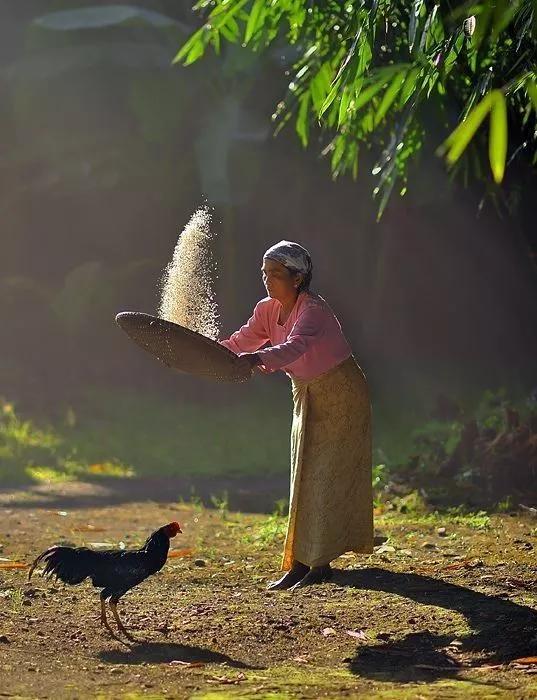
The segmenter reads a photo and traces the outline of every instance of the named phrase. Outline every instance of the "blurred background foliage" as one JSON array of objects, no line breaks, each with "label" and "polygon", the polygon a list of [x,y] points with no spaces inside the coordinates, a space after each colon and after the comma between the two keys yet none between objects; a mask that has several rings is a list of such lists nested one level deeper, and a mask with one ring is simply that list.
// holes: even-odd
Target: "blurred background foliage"
[{"label": "blurred background foliage", "polygon": [[[484,182],[486,195],[498,206],[513,204],[501,189],[490,186],[484,161],[487,153],[495,185],[503,181],[507,160],[510,166],[516,158],[531,170],[537,163],[536,115],[537,111],[537,3],[533,0],[465,0],[457,2],[430,2],[426,0],[358,0],[311,2],[307,0],[278,0],[269,3],[262,0],[199,0],[194,6],[205,20],[183,45],[173,61],[189,65],[199,60],[211,45],[218,55],[225,40],[261,52],[284,39],[296,49],[287,90],[271,117],[281,127],[293,117],[297,134],[304,146],[308,145],[311,124],[318,120],[325,133],[323,155],[329,155],[333,178],[350,171],[357,178],[362,149],[371,149],[377,159],[372,173],[379,178],[373,193],[380,196],[379,211],[381,215],[397,182],[403,194],[406,190],[409,166],[426,144],[447,129],[451,131],[440,151],[446,151],[448,164],[454,165],[465,154],[457,169],[460,176]],[[488,148],[482,148],[488,137],[479,126],[490,115]]]},{"label": "blurred background foliage", "polygon": [[[195,208],[207,201],[213,208],[220,273],[217,284],[223,336],[239,327],[263,293],[258,266],[265,249],[282,238],[298,240],[313,252],[315,289],[333,306],[370,382],[373,407],[376,476],[380,490],[399,473],[415,480],[415,430],[428,429],[441,396],[459,404],[464,412],[453,424],[440,426],[434,440],[444,445],[444,461],[488,392],[505,392],[504,400],[520,411],[536,387],[536,234],[533,217],[535,174],[528,159],[532,141],[509,163],[501,185],[495,183],[488,164],[488,133],[479,131],[457,163],[461,173],[472,148],[479,149],[481,177],[451,177],[435,150],[455,127],[465,102],[457,103],[446,122],[420,101],[419,119],[426,138],[398,174],[410,183],[405,197],[392,196],[378,224],[379,201],[370,196],[382,172],[371,173],[400,118],[395,101],[370,134],[359,177],[329,178],[333,150],[325,148],[339,136],[329,111],[341,108],[335,96],[317,126],[311,110],[307,150],[289,128],[275,136],[272,115],[306,46],[281,31],[265,46],[255,32],[245,47],[224,37],[218,55],[212,52],[185,68],[172,60],[201,24],[189,1],[142,0],[129,3],[27,0],[23,3],[0,2],[0,60],[2,153],[0,159],[0,330],[0,396],[4,397],[0,446],[1,480],[115,474],[281,474],[287,471],[291,399],[286,376],[258,377],[248,386],[220,385],[170,373],[129,342],[113,323],[115,312],[132,309],[154,313],[158,305],[158,282],[181,230]],[[509,162],[521,139],[536,125],[533,111],[522,125],[509,102]],[[424,33],[430,5],[416,3],[416,33]],[[484,193],[493,192],[517,206],[495,205]],[[530,106],[526,87],[519,87],[520,108]],[[400,20],[404,38],[410,29],[402,9]],[[534,41],[533,24],[522,41]],[[439,109],[445,97],[432,91]],[[486,90],[500,87],[497,74]],[[383,61],[397,60],[391,47]],[[432,475],[439,465],[428,457]],[[485,95],[478,91],[470,108]]]}]

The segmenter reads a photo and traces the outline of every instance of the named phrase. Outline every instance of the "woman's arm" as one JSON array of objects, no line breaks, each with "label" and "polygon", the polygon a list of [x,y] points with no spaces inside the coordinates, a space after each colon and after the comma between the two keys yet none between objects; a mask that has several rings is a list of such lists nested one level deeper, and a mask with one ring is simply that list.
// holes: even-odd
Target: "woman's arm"
[{"label": "woman's arm", "polygon": [[227,348],[237,354],[244,352],[253,352],[259,349],[269,340],[261,302],[259,302],[255,307],[252,315],[244,325],[227,339],[218,341]]},{"label": "woman's arm", "polygon": [[313,306],[304,310],[300,315],[293,326],[287,339],[284,343],[260,350],[256,353],[265,368],[270,371],[275,371],[292,363],[306,352],[324,332],[326,316],[322,308]]}]

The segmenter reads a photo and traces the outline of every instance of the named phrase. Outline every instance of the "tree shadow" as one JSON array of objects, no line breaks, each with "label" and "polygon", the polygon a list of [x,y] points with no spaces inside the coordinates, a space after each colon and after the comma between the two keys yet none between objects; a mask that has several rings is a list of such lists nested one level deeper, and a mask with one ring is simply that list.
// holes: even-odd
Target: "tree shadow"
[{"label": "tree shadow", "polygon": [[178,476],[165,477],[110,478],[98,480],[87,479],[82,481],[55,483],[30,482],[21,484],[1,484],[0,489],[0,507],[30,509],[42,508],[67,510],[99,507],[137,502],[176,503],[181,496],[188,503],[194,492],[206,508],[214,508],[213,496],[228,493],[228,508],[234,511],[264,513],[272,513],[275,502],[288,494],[288,476],[278,475],[270,478],[246,475],[234,477],[182,477]]},{"label": "tree shadow", "polygon": [[242,669],[254,669],[259,667],[251,666],[221,653],[204,648],[173,643],[153,642],[141,642],[137,644],[130,645],[128,649],[119,649],[100,651],[99,658],[105,662],[115,664],[140,664],[144,663],[157,664],[170,663],[174,661],[189,663],[214,663]]},{"label": "tree shadow", "polygon": [[537,611],[529,607],[474,591],[470,589],[438,579],[413,573],[398,573],[378,568],[368,568],[349,571],[334,570],[333,582],[339,585],[386,592],[403,596],[418,603],[444,608],[463,614],[472,630],[471,634],[462,637],[454,634],[436,634],[429,631],[412,632],[401,639],[386,642],[382,644],[360,645],[349,662],[350,671],[360,676],[395,681],[403,681],[455,677],[462,666],[447,647],[457,636],[460,652],[479,653],[480,663],[504,663],[519,657],[532,654],[536,652]]}]

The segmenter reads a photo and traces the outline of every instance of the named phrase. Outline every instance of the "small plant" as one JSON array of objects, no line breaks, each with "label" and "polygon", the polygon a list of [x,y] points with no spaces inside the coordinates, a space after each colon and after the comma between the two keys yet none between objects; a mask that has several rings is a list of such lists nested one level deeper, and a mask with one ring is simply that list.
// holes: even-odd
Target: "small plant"
[{"label": "small plant", "polygon": [[510,512],[514,510],[514,502],[512,497],[509,493],[503,500],[499,501],[496,505],[496,511],[502,513],[506,513]]},{"label": "small plant", "polygon": [[283,541],[285,535],[287,524],[287,517],[283,514],[287,508],[287,499],[282,499],[276,502],[274,511],[266,519],[251,526],[250,532],[246,533],[243,539],[257,548],[262,548],[270,544]]},{"label": "small plant", "polygon": [[288,513],[289,503],[287,498],[283,498],[276,501],[275,500],[273,514],[280,516],[284,516]]},{"label": "small plant", "polygon": [[456,506],[458,507],[448,509],[447,514],[452,522],[475,529],[488,529],[491,524],[490,518],[486,511],[481,510],[476,512],[469,511],[465,511],[464,506]]},{"label": "small plant", "polygon": [[211,502],[218,511],[222,519],[223,520],[227,520],[229,512],[229,506],[228,491],[223,491],[221,498],[216,495],[211,495],[210,498]]},{"label": "small plant", "polygon": [[17,588],[12,590],[10,595],[11,605],[12,612],[17,613],[21,613],[23,608],[23,598],[24,600],[23,592],[21,588]]},{"label": "small plant", "polygon": [[[190,498],[188,502],[189,505],[199,512],[203,511],[204,507],[203,501],[202,501],[201,497],[197,494],[194,486],[191,486],[190,493]],[[184,503],[183,499],[180,500]]]}]

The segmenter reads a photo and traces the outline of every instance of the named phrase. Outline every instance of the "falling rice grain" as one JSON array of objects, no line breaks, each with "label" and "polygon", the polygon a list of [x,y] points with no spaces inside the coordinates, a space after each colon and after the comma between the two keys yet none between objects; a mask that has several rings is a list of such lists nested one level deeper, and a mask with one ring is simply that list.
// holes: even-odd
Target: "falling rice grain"
[{"label": "falling rice grain", "polygon": [[161,300],[158,313],[161,318],[181,325],[213,339],[217,339],[219,332],[219,316],[214,291],[214,279],[216,275],[216,264],[211,248],[211,244],[214,237],[210,229],[211,213],[207,207],[202,207],[196,210],[180,235],[172,259],[165,269],[161,281]]}]

